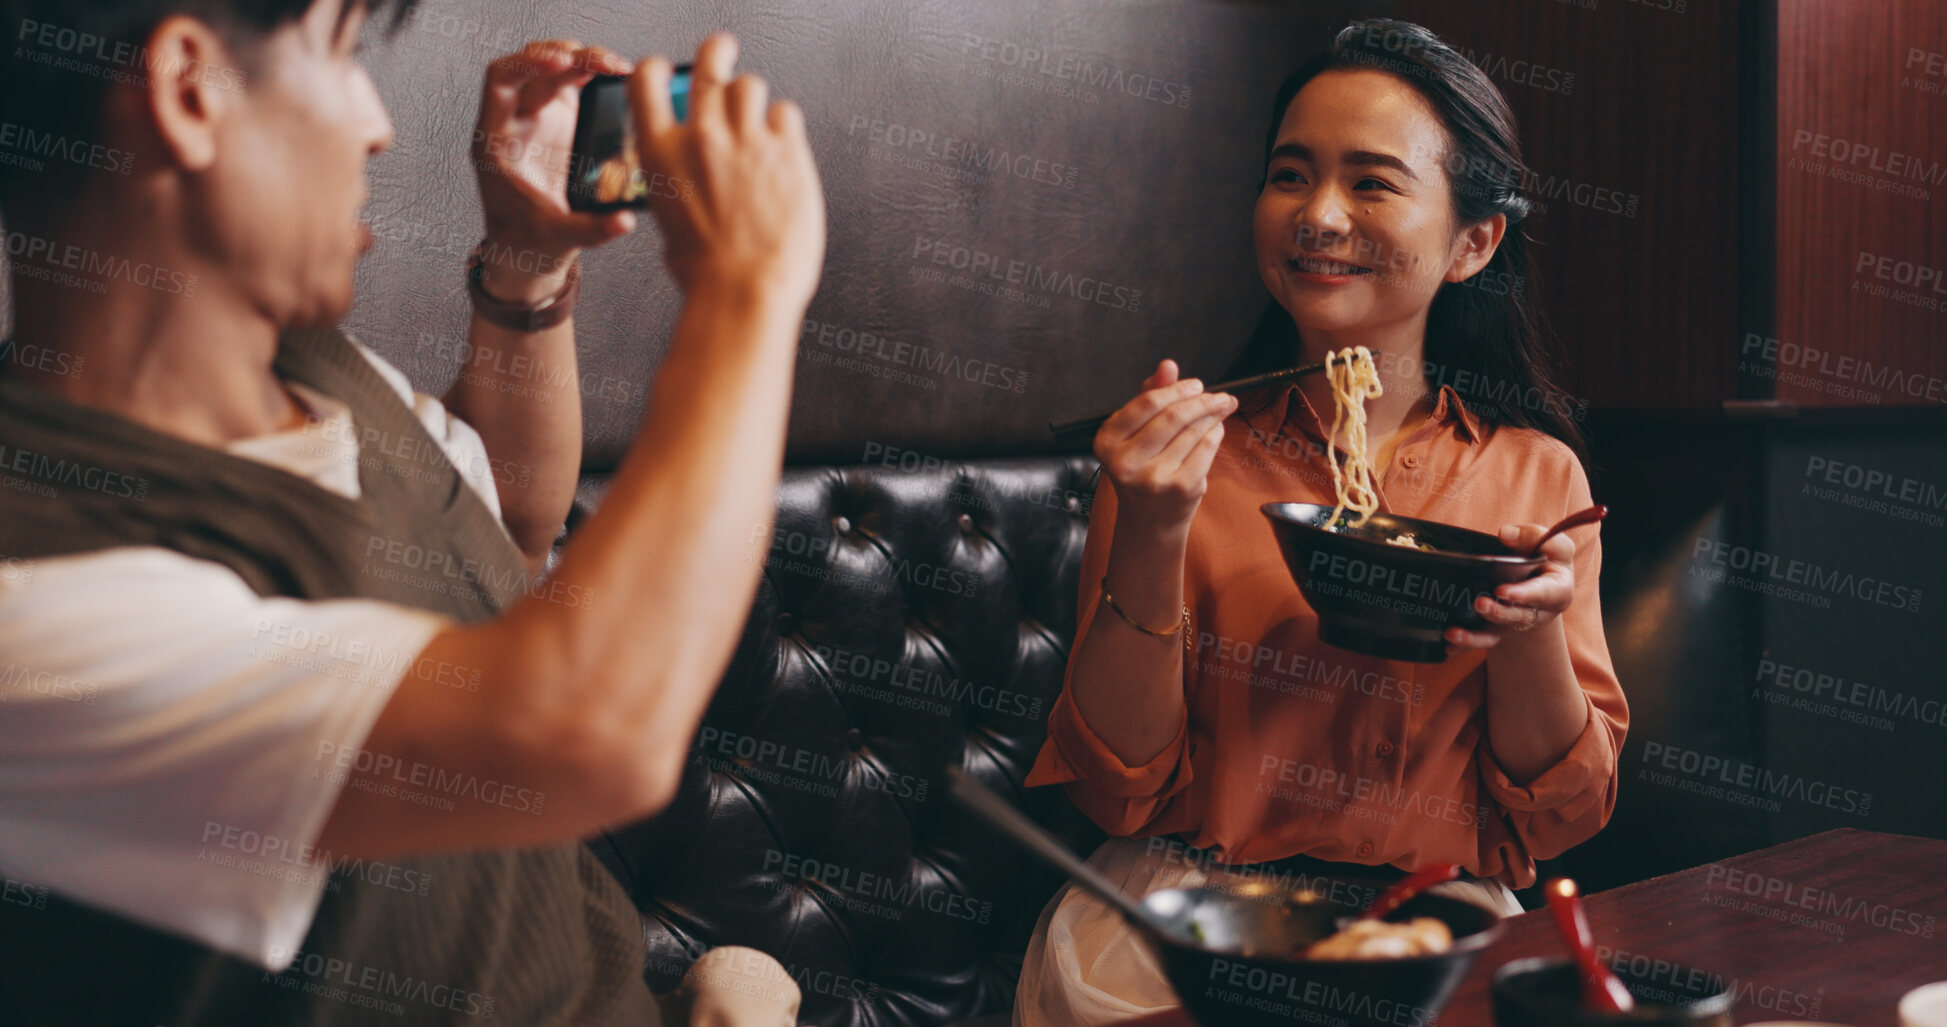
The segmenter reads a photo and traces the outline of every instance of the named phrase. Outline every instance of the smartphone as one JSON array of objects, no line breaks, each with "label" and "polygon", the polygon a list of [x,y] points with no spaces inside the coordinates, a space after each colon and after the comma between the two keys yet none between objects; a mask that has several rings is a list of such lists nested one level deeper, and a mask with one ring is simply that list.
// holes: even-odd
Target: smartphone
[{"label": "smartphone", "polygon": [[[645,207],[649,193],[649,182],[638,161],[625,76],[599,75],[590,80],[581,91],[570,168],[568,195],[570,209],[598,211]],[[675,68],[670,87],[673,111],[678,121],[686,120],[693,66],[686,63]]]}]

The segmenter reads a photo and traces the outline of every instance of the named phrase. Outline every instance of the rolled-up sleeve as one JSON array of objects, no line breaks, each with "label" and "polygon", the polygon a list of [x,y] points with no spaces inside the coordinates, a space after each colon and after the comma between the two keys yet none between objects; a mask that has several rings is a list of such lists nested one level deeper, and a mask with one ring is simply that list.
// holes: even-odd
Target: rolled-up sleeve
[{"label": "rolled-up sleeve", "polygon": [[1101,604],[1101,581],[1106,569],[1115,516],[1114,490],[1104,476],[1096,489],[1082,562],[1075,644],[1071,650],[1060,694],[1051,708],[1048,735],[1025,782],[1028,786],[1063,785],[1077,808],[1113,836],[1140,833],[1169,799],[1186,789],[1192,778],[1187,714],[1176,736],[1154,757],[1140,766],[1127,766],[1094,731],[1071,699],[1076,655]]},{"label": "rolled-up sleeve", "polygon": [[[1517,785],[1496,761],[1484,737],[1476,752],[1483,788],[1499,806],[1531,858],[1551,858],[1591,837],[1605,825],[1614,809],[1618,784],[1618,758],[1627,729],[1629,711],[1610,657],[1603,628],[1599,591],[1601,560],[1600,525],[1593,525],[1570,532],[1576,544],[1574,598],[1563,619],[1572,670],[1588,704],[1588,722],[1563,758],[1526,783]],[[1571,455],[1563,488],[1568,501],[1563,513],[1586,507],[1591,502],[1587,478]]]}]

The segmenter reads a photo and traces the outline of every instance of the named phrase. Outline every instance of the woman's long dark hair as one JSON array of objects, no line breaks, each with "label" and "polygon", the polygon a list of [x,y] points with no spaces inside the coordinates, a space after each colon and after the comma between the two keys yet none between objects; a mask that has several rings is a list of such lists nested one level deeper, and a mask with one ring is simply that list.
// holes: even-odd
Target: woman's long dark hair
[{"label": "woman's long dark hair", "polygon": [[[1563,441],[1581,457],[1586,451],[1579,422],[1587,406],[1571,399],[1554,382],[1554,358],[1545,321],[1535,303],[1532,271],[1521,226],[1532,206],[1521,190],[1527,171],[1521,155],[1514,117],[1502,94],[1480,69],[1421,25],[1390,19],[1368,19],[1353,22],[1338,33],[1331,45],[1284,80],[1274,102],[1265,143],[1265,167],[1289,105],[1304,85],[1326,70],[1371,69],[1389,72],[1416,89],[1438,113],[1452,142],[1445,161],[1457,223],[1467,227],[1504,213],[1509,225],[1490,263],[1466,282],[1443,284],[1431,304],[1425,337],[1423,374],[1430,390],[1449,383],[1488,430],[1504,425],[1535,429]],[[1260,318],[1245,350],[1227,377],[1240,377],[1290,367],[1299,359],[1299,336],[1289,313],[1273,300]],[[1267,389],[1257,401],[1266,404],[1276,392]]]}]

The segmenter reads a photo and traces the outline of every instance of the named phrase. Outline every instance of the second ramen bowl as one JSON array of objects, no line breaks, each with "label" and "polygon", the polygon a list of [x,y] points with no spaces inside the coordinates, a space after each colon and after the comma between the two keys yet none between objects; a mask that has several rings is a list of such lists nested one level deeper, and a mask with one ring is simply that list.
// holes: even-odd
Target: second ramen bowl
[{"label": "second ramen bowl", "polygon": [[1168,935],[1138,932],[1163,969],[1185,1009],[1201,1027],[1285,1027],[1301,1023],[1325,1023],[1356,1027],[1393,1027],[1434,1022],[1479,955],[1499,937],[1499,916],[1483,907],[1448,896],[1424,894],[1409,901],[1388,919],[1403,920],[1421,916],[1442,920],[1455,938],[1452,948],[1443,953],[1413,957],[1321,960],[1291,954],[1294,948],[1336,931],[1346,911],[1317,892],[1293,892],[1255,881],[1232,893],[1212,888],[1151,892],[1142,902],[1166,925]]},{"label": "second ramen bowl", "polygon": [[[1434,664],[1446,660],[1444,633],[1450,626],[1476,630],[1487,623],[1474,609],[1475,598],[1492,593],[1495,587],[1539,574],[1546,560],[1513,552],[1493,535],[1415,518],[1375,512],[1360,528],[1326,529],[1331,506],[1306,503],[1266,503],[1260,508],[1271,524],[1282,555],[1302,595],[1318,613],[1320,640],[1336,647],[1371,656]],[[1432,549],[1393,544],[1387,540],[1407,535]]]}]

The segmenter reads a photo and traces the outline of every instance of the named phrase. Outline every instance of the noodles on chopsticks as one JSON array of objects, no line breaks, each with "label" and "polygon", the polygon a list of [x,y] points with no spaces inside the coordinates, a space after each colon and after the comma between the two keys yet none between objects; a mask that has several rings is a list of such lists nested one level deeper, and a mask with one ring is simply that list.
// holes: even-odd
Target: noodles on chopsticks
[{"label": "noodles on chopsticks", "polygon": [[[1331,530],[1345,511],[1350,510],[1360,515],[1349,525],[1360,528],[1379,506],[1367,453],[1365,399],[1382,395],[1381,383],[1369,349],[1362,346],[1324,354],[1324,373],[1334,396],[1334,415],[1326,446],[1337,503],[1325,523],[1326,529]],[[1342,423],[1345,430],[1346,459],[1342,473],[1336,451]]]}]

